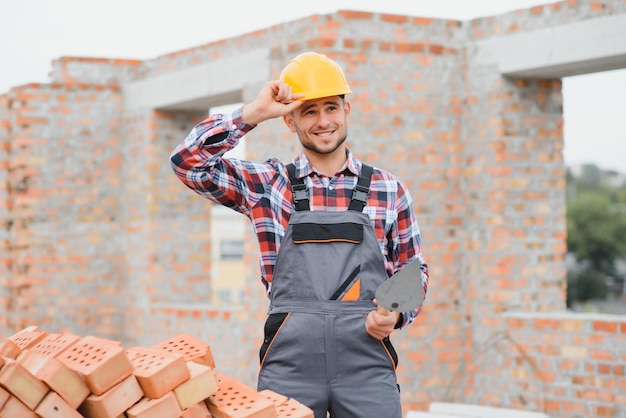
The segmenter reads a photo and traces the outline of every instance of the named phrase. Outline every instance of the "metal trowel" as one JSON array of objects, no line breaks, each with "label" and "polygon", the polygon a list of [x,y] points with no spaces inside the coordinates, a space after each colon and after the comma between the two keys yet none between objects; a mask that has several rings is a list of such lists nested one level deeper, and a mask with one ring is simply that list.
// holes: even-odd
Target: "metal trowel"
[{"label": "metal trowel", "polygon": [[378,286],[375,295],[378,305],[377,311],[383,315],[388,315],[389,311],[402,312],[407,312],[416,308],[423,302],[424,298],[421,276],[421,264],[419,258],[416,258],[402,269],[394,274],[384,282]]}]

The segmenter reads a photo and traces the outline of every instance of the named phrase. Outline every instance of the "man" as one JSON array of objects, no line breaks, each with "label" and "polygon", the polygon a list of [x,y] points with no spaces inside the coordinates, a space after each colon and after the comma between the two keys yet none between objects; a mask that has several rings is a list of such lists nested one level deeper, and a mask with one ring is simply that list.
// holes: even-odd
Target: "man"
[{"label": "man", "polygon": [[[429,273],[420,253],[420,235],[409,192],[401,181],[386,171],[369,166],[356,159],[346,144],[350,104],[344,96],[351,93],[340,65],[323,55],[311,52],[296,56],[283,70],[279,80],[267,82],[254,100],[229,115],[213,115],[198,124],[171,155],[173,170],[183,183],[202,196],[246,215],[252,222],[260,244],[262,281],[266,288],[270,303],[260,355],[261,367],[257,390],[269,389],[300,401],[312,409],[316,417],[359,418],[375,417],[398,418],[402,416],[399,389],[396,380],[397,355],[389,339],[392,329],[406,327],[417,316],[421,307],[412,312],[377,312],[374,296],[377,286],[416,257],[421,264],[421,285],[426,294]],[[302,144],[302,152],[292,164],[286,165],[276,159],[257,162],[223,158],[224,153],[233,148],[246,133],[262,122],[280,117]]]}]

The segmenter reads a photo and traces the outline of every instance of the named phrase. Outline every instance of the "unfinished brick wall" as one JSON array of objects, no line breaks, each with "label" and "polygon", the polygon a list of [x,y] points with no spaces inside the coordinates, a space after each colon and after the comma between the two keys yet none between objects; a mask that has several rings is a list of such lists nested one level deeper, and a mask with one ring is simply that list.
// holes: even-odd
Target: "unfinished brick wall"
[{"label": "unfinished brick wall", "polygon": [[[392,336],[400,354],[399,376],[405,410],[424,409],[432,401],[449,400],[553,411],[564,417],[577,416],[583,406],[567,406],[581,396],[576,390],[565,390],[559,385],[576,384],[579,391],[593,391],[606,367],[592,362],[592,351],[576,352],[587,377],[583,380],[561,368],[558,353],[545,361],[541,343],[563,340],[576,344],[580,329],[592,330],[594,319],[575,316],[579,329],[553,313],[565,310],[565,191],[560,80],[503,79],[495,64],[475,60],[476,40],[625,12],[625,3],[572,0],[467,22],[347,11],[295,20],[256,32],[143,61],[64,58],[53,62],[52,83],[16,87],[0,98],[0,251],[0,330],[7,334],[31,324],[121,340],[130,345],[150,345],[184,331],[209,342],[224,371],[247,383],[254,384],[267,302],[259,278],[255,237],[246,236],[246,284],[244,309],[217,309],[207,304],[210,283],[210,206],[177,181],[169,169],[168,153],[206,113],[206,109],[125,109],[125,85],[267,47],[270,68],[259,68],[276,78],[287,60],[299,52],[312,49],[326,53],[344,66],[353,91],[349,143],[360,158],[400,175],[411,189],[432,277],[425,310],[413,326]],[[297,142],[279,121],[271,121],[249,133],[247,156],[258,161],[273,156],[289,161],[298,152]],[[585,404],[586,412],[609,417],[626,404],[615,388],[624,389],[625,378],[615,373],[611,394]],[[518,371],[530,359],[548,367],[554,378],[551,386],[540,375]],[[617,344],[624,341],[623,317],[605,317],[603,322],[616,324],[616,332],[604,341]],[[509,333],[489,362],[479,355],[505,330]],[[550,316],[559,332],[535,326],[531,314]],[[250,101],[261,86],[241,80],[241,100]],[[611,351],[601,364],[617,364],[625,360],[623,352]],[[521,392],[547,384],[550,390],[546,398]]]},{"label": "unfinished brick wall", "polygon": [[122,207],[119,202],[120,172],[122,166],[121,135],[121,110],[123,103],[119,86],[75,83],[32,84],[15,88],[5,97],[8,119],[8,135],[3,142],[6,182],[3,182],[8,217],[4,218],[7,242],[6,285],[2,287],[6,297],[6,325],[9,330],[24,327],[36,321],[43,326],[71,326],[83,332],[88,331],[122,337],[122,308],[115,299],[125,292],[122,285],[122,233],[120,219]]}]

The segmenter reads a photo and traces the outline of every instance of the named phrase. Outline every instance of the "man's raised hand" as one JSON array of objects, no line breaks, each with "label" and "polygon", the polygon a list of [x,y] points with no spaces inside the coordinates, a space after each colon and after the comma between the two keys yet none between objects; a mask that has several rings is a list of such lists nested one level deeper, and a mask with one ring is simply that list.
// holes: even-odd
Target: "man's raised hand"
[{"label": "man's raised hand", "polygon": [[284,116],[302,105],[303,101],[298,100],[305,96],[301,94],[293,94],[292,89],[289,85],[278,80],[266,82],[254,101],[244,105],[242,111],[242,117],[245,122],[251,125],[257,125],[266,120]]}]

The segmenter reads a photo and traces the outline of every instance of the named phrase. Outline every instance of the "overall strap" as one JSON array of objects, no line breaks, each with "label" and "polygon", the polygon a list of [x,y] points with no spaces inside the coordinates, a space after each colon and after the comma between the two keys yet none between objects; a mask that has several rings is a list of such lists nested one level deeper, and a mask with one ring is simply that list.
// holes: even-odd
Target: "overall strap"
[{"label": "overall strap", "polygon": [[366,164],[362,164],[361,171],[358,181],[353,191],[352,198],[348,210],[362,212],[367,203],[369,197],[370,189],[371,178],[373,171],[373,167]]},{"label": "overall strap", "polygon": [[308,191],[305,184],[303,180],[296,177],[295,174],[295,164],[291,163],[286,166],[291,184],[291,187],[293,195],[293,200],[295,205],[296,211],[310,211],[309,199]]}]

